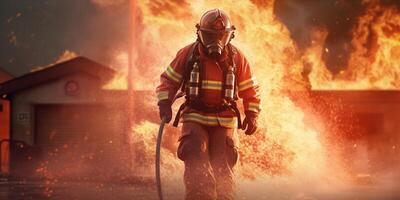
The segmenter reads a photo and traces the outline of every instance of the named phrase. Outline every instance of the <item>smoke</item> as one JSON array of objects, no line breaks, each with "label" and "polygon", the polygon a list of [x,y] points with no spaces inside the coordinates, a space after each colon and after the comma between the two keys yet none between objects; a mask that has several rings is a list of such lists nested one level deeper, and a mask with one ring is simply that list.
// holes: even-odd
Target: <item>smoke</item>
[{"label": "smoke", "polygon": [[[372,5],[380,5],[383,7],[395,7],[397,10],[400,6],[400,2],[395,0],[357,0],[353,1],[337,0],[314,1],[310,0],[283,0],[281,1],[276,1],[274,5],[274,13],[286,26],[290,32],[292,38],[302,53],[306,53],[306,49],[311,47],[314,41],[312,37],[315,30],[325,30],[327,33],[322,50],[322,56],[324,63],[331,72],[331,73],[336,74],[348,68],[350,56],[355,50],[352,43],[355,35],[351,33],[360,25],[358,23],[361,16],[368,12]],[[373,50],[374,46],[368,46],[365,48]],[[371,37],[369,43],[373,43],[373,37]],[[371,21],[372,25],[377,22]]]},{"label": "smoke", "polygon": [[283,0],[281,1],[276,1],[274,7],[274,12],[278,18],[286,25],[291,34],[291,36],[296,43],[300,50],[304,51],[306,48],[310,47],[313,41],[312,32],[317,28],[324,29],[328,32],[323,49],[325,50],[322,56],[326,64],[331,72],[336,73],[342,70],[347,66],[349,55],[351,51],[350,44],[352,37],[351,31],[356,24],[364,8],[361,1],[327,0],[323,1],[301,0]]},{"label": "smoke", "polygon": [[388,6],[394,6],[398,8],[400,7],[400,1],[396,0],[365,0],[363,1],[368,3],[371,2],[379,2],[383,5]]},{"label": "smoke", "polygon": [[42,0],[32,1],[21,1],[5,0],[0,3],[1,13],[4,13],[0,18],[4,22],[0,27],[0,31],[3,35],[0,38],[0,47],[5,50],[0,53],[0,65],[16,76],[23,74],[31,70],[33,66],[44,66],[52,62],[67,49],[74,52],[78,55],[87,57],[103,64],[108,65],[114,61],[115,55],[120,53],[120,51],[128,49],[127,45],[130,32],[129,27],[130,23],[129,0],[77,0],[49,1]]}]

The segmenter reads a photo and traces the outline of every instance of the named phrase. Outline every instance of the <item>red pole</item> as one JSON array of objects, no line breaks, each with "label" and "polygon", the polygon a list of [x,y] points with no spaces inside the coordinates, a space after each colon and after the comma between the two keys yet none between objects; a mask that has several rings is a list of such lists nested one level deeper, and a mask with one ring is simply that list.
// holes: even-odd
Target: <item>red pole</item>
[{"label": "red pole", "polygon": [[140,24],[141,26],[140,10],[138,7],[137,0],[130,0],[130,7],[129,34],[128,49],[128,64],[127,87],[128,105],[127,115],[128,119],[127,126],[127,144],[129,148],[128,152],[130,152],[129,159],[131,164],[129,169],[133,169],[135,157],[135,152],[133,152],[134,148],[130,146],[131,144],[132,125],[134,125],[136,118],[135,113],[136,115],[135,102],[135,83],[134,85],[135,78],[134,67],[138,66],[137,65],[137,61],[139,53],[140,45]]},{"label": "red pole", "polygon": [[129,46],[128,44],[129,52],[128,69],[127,84],[129,101],[130,107],[129,113],[129,118],[131,122],[135,122],[135,94],[134,89],[135,91],[135,86],[134,82],[136,77],[135,76],[135,72],[134,67],[137,67],[138,63],[138,58],[140,54],[140,44],[141,26],[142,28],[141,20],[141,16],[140,9],[138,6],[138,0],[130,0],[130,11],[131,15],[130,22],[130,29]]}]

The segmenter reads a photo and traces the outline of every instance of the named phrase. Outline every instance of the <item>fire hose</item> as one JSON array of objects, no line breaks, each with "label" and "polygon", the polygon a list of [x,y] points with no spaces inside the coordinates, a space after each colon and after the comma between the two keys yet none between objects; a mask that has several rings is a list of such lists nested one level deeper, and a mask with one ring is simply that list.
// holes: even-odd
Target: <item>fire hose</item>
[{"label": "fire hose", "polygon": [[161,147],[163,132],[166,121],[166,119],[164,116],[161,121],[157,138],[156,149],[156,160],[155,165],[156,181],[157,189],[159,200],[163,200],[162,189],[161,184],[160,165]]},{"label": "fire hose", "polygon": [[[157,138],[156,147],[156,154],[155,169],[156,179],[157,191],[159,199],[159,200],[163,200],[162,188],[161,183],[160,164],[161,150],[161,146],[163,133],[164,127],[167,121],[166,117],[163,117],[161,121]],[[183,92],[179,92],[174,98],[172,102],[176,102],[174,101],[179,98],[184,96],[184,94]]]}]

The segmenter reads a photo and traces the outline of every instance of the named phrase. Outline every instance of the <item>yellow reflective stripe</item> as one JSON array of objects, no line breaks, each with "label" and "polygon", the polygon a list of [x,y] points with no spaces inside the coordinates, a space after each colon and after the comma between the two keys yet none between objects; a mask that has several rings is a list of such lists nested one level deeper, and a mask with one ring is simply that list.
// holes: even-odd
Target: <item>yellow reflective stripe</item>
[{"label": "yellow reflective stripe", "polygon": [[261,109],[260,105],[261,104],[257,103],[250,102],[247,110],[255,112],[259,112]]},{"label": "yellow reflective stripe", "polygon": [[256,81],[255,77],[251,77],[253,78],[246,80],[239,83],[239,91],[242,91],[252,87],[256,85],[257,85],[257,81]]},{"label": "yellow reflective stripe", "polygon": [[228,127],[232,128],[237,127],[237,121],[236,117],[231,117],[233,118],[229,118],[223,119],[219,118],[221,126]]},{"label": "yellow reflective stripe", "polygon": [[215,116],[208,116],[202,115],[198,113],[186,113],[184,116],[202,118],[200,119],[209,120],[217,120],[217,117]]},{"label": "yellow reflective stripe", "polygon": [[192,121],[200,123],[205,125],[216,126],[218,125],[218,121],[211,121],[207,120],[209,121],[203,119],[191,116],[187,116],[189,117],[185,117],[184,120],[187,121]]},{"label": "yellow reflective stripe", "polygon": [[182,75],[181,75],[174,70],[171,66],[168,66],[167,70],[165,72],[169,78],[170,78],[176,82],[180,82],[182,78]]},{"label": "yellow reflective stripe", "polygon": [[188,120],[198,122],[202,124],[208,125],[212,125],[214,126],[218,125],[218,121],[216,117],[210,116],[204,116],[200,114],[196,113],[188,113],[183,116],[184,121],[185,120]]},{"label": "yellow reflective stripe", "polygon": [[220,117],[210,116],[206,116],[196,113],[187,113],[182,116],[184,121],[192,121],[197,122],[204,125],[215,126],[222,125],[220,126],[228,127],[232,127],[232,128],[236,126],[236,121],[237,123],[236,117]]},{"label": "yellow reflective stripe", "polygon": [[159,101],[161,100],[165,100],[169,98],[169,94],[168,91],[161,91],[157,93],[157,97]]},{"label": "yellow reflective stripe", "polygon": [[218,81],[205,80],[203,81],[202,82],[202,89],[220,90],[222,90],[222,82]]}]

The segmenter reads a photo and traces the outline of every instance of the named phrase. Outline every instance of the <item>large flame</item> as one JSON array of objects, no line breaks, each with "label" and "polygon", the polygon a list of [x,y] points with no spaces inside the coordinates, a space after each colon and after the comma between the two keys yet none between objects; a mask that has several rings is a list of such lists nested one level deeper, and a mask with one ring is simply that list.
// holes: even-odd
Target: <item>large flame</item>
[{"label": "large flame", "polygon": [[[197,1],[193,2],[179,1],[160,1],[142,0],[131,4],[137,6],[131,10],[138,11],[140,19],[135,18],[133,28],[140,29],[138,42],[133,45],[135,49],[133,57],[138,58],[135,64],[135,89],[144,90],[153,90],[159,82],[158,78],[179,49],[196,40],[195,25],[205,11],[214,8],[220,8],[228,13],[237,28],[236,38],[231,42],[241,49],[247,57],[261,86],[262,107],[263,111],[260,117],[260,131],[253,136],[245,136],[242,132],[238,132],[241,161],[237,168],[240,190],[245,191],[246,184],[265,192],[263,185],[273,176],[290,178],[290,183],[301,185],[313,181],[329,182],[332,178],[343,176],[343,170],[336,170],[341,165],[331,156],[327,156],[329,146],[323,136],[329,131],[326,126],[328,122],[313,115],[313,111],[304,107],[312,107],[306,92],[313,89],[399,89],[400,85],[399,77],[400,33],[398,25],[400,16],[395,8],[387,8],[379,5],[378,1],[364,1],[366,8],[353,31],[352,48],[348,66],[341,73],[334,75],[328,70],[322,58],[324,53],[329,53],[329,49],[323,47],[328,32],[323,28],[314,28],[311,45],[303,52],[298,49],[291,38],[288,30],[273,14],[273,2],[249,0],[239,1]],[[144,122],[134,127],[133,139],[140,158],[140,164],[145,172],[153,163],[155,134],[157,125],[149,122]],[[170,175],[174,173],[174,180],[181,175],[182,167],[174,154],[176,143],[170,143],[164,149],[163,173]],[[300,106],[294,102],[291,93],[287,90],[303,91],[303,102],[307,106]]]},{"label": "large flame", "polygon": [[[285,90],[288,88],[300,90],[305,90],[310,87],[302,74],[303,68],[301,59],[287,29],[273,15],[272,2],[261,6],[251,1],[241,1],[239,5],[236,1],[201,1],[190,3],[182,3],[178,1],[152,2],[154,1],[139,1],[138,5],[141,13],[143,29],[140,35],[141,39],[138,63],[143,72],[140,76],[148,78],[141,83],[136,82],[136,89],[145,89],[154,90],[158,82],[158,77],[173,58],[178,50],[196,39],[195,30],[195,25],[206,10],[217,7],[222,9],[229,14],[238,31],[233,43],[243,51],[249,60],[252,68],[262,88],[261,92],[263,112],[260,117],[260,131],[253,136],[245,136],[242,132],[238,133],[240,141],[239,146],[241,159],[240,164],[237,168],[237,175],[243,184],[250,180],[257,181],[267,180],[272,175],[281,175],[299,177],[317,178],[324,174],[328,174],[323,146],[320,141],[318,131],[304,123],[304,112],[292,102]],[[140,165],[144,166],[143,158],[148,156],[148,161],[152,161],[156,126],[147,122],[135,127],[134,133],[135,146],[140,146],[138,150],[142,155]],[[166,174],[177,174],[179,165],[174,164],[177,158],[172,154],[168,153],[164,159],[168,162],[163,169]],[[143,141],[141,145],[137,145],[137,141]],[[150,131],[152,135],[148,136]]]},{"label": "large flame", "polygon": [[[311,45],[303,51],[298,49],[292,39],[289,31],[275,16],[273,10],[274,1],[254,0],[232,1],[211,1],[201,0],[192,2],[176,0],[130,0],[134,17],[132,27],[135,38],[130,41],[135,50],[127,51],[115,51],[115,60],[109,64],[120,72],[114,80],[105,86],[106,89],[127,89],[126,76],[129,63],[133,63],[134,89],[153,91],[159,81],[159,76],[174,57],[179,49],[196,40],[195,25],[205,11],[214,8],[221,8],[229,14],[237,29],[236,36],[232,43],[242,50],[250,62],[251,67],[261,86],[262,112],[259,121],[260,129],[254,136],[247,136],[242,132],[238,131],[240,162],[235,169],[242,198],[258,199],[262,195],[271,193],[276,188],[285,187],[285,191],[291,190],[300,195],[287,197],[291,199],[305,198],[302,193],[309,189],[336,183],[338,177],[342,177],[345,170],[330,148],[334,147],[326,134],[340,135],[341,129],[334,127],[335,121],[315,115],[312,103],[308,95],[309,89],[400,89],[400,42],[400,17],[398,9],[381,5],[377,0],[364,0],[365,11],[354,28],[348,65],[338,74],[332,74],[323,61],[323,54],[331,52],[324,45],[328,32],[322,26],[313,30]],[[134,169],[135,174],[153,176],[154,150],[158,125],[146,120],[132,126],[132,146],[135,152]],[[183,193],[182,184],[183,163],[178,160],[175,154],[179,131],[167,126],[162,151],[162,170],[168,193]],[[47,168],[47,163],[43,163],[36,172],[47,178],[45,193],[50,196],[53,191],[49,188],[59,181]],[[125,4],[128,0],[107,1],[103,0],[90,0],[102,9]],[[74,52],[66,51],[59,60],[75,56]],[[149,112],[158,112],[155,107]],[[156,105],[155,99],[149,103]],[[69,168],[62,173],[70,173]],[[301,99],[300,103],[293,99]]]},{"label": "large flame", "polygon": [[379,0],[363,1],[365,8],[363,15],[360,18],[352,33],[352,40],[350,45],[352,50],[350,56],[348,65],[345,69],[335,76],[331,74],[323,63],[321,57],[322,51],[330,51],[322,48],[326,33],[324,30],[316,30],[315,37],[311,46],[304,55],[305,60],[312,65],[314,69],[311,73],[311,79],[312,87],[316,89],[400,89],[400,81],[399,77],[400,73],[399,61],[400,47],[400,31],[399,27],[400,17],[399,10],[394,7],[390,7],[381,5]]}]

